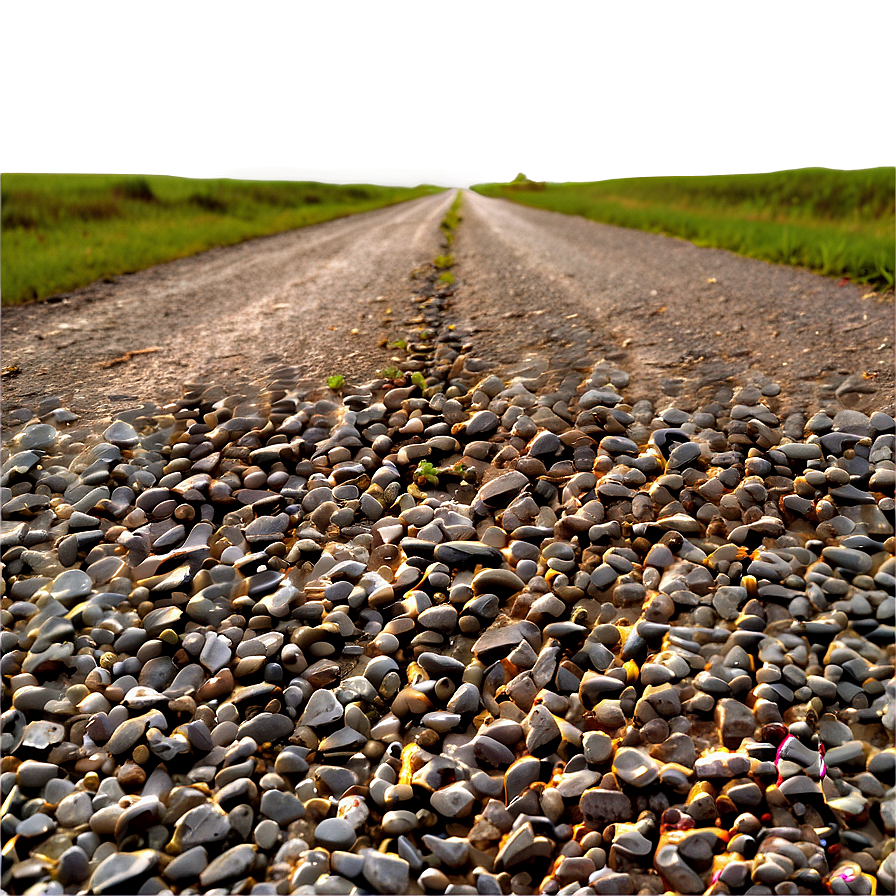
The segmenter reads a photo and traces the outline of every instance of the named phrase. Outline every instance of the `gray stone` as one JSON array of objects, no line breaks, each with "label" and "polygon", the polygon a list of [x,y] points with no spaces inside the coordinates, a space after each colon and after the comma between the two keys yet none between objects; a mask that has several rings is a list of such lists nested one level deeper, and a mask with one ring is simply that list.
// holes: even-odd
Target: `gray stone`
[{"label": "gray stone", "polygon": [[175,882],[193,880],[197,879],[201,872],[208,866],[208,855],[206,849],[201,846],[196,846],[178,856],[166,866],[163,872],[163,878]]},{"label": "gray stone", "polygon": [[88,884],[88,890],[93,893],[100,894],[123,892],[138,892],[141,880],[149,876],[158,863],[158,853],[151,849],[144,849],[131,853],[114,852],[106,857],[95,869]]},{"label": "gray stone", "polygon": [[254,844],[243,843],[235,846],[223,853],[210,863],[206,869],[200,874],[200,882],[203,887],[210,887],[228,880],[245,877],[254,863],[256,851]]},{"label": "gray stone", "polygon": [[261,712],[241,724],[238,730],[238,738],[250,737],[259,744],[273,743],[293,733],[296,724],[287,716],[277,713]]},{"label": "gray stone", "polygon": [[301,801],[293,794],[272,790],[263,792],[260,805],[261,814],[275,821],[283,827],[295,820],[301,818],[305,815],[305,808]]},{"label": "gray stone", "polygon": [[371,850],[365,857],[363,872],[364,877],[377,894],[401,894],[406,892],[408,887],[410,874],[410,867],[407,861],[396,856]]},{"label": "gray stone", "polygon": [[319,822],[314,832],[315,843],[319,846],[331,850],[350,850],[354,844],[357,837],[354,827],[347,821],[341,818],[330,818]]},{"label": "gray stone", "polygon": [[344,709],[331,690],[321,689],[313,692],[299,721],[299,725],[313,727],[328,725],[343,719]]},{"label": "gray stone", "polygon": [[436,791],[430,798],[430,804],[435,811],[448,818],[460,818],[469,815],[475,801],[474,797],[462,783],[456,783]]}]

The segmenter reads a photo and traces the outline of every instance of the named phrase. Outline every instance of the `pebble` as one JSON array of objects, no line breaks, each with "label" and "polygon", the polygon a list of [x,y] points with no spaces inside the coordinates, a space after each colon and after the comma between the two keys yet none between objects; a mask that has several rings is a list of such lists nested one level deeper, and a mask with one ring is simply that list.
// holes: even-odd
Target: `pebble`
[{"label": "pebble", "polygon": [[255,858],[255,845],[243,843],[233,847],[214,859],[199,875],[199,882],[204,887],[211,887],[226,881],[244,877],[253,865]]},{"label": "pebble", "polygon": [[319,846],[331,850],[349,850],[353,845],[357,837],[354,827],[347,821],[341,818],[329,818],[319,823],[314,832],[315,843]]},{"label": "pebble", "polygon": [[[565,893],[702,892],[717,883],[731,892],[881,892],[891,880],[893,753],[893,418],[830,406],[809,421],[777,418],[777,387],[765,379],[695,405],[679,394],[676,407],[627,402],[628,375],[607,361],[551,381],[546,361],[504,381],[463,353],[464,337],[444,328],[437,339],[411,338],[407,370],[424,370],[427,385],[369,386],[318,401],[275,376],[262,397],[193,385],[172,406],[127,412],[100,433],[66,434],[21,417],[3,455],[3,753],[4,832],[15,837],[3,883],[8,891],[226,892],[251,877],[255,892],[525,892]],[[436,330],[450,297],[423,290],[413,309]],[[424,458],[435,472],[414,478]]]}]

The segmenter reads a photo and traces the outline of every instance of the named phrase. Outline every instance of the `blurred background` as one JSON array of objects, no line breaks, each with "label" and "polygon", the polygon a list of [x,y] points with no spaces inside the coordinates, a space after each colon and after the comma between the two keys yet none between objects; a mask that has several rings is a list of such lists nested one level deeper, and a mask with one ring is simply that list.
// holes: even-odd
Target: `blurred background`
[{"label": "blurred background", "polygon": [[535,181],[580,182],[647,176],[733,174],[815,167],[854,169],[893,165],[892,65],[874,39],[895,32],[896,4],[873,0],[847,8],[830,0],[729,4],[692,0],[684,5],[568,2],[551,6],[531,0],[456,0],[450,7],[400,0],[377,5],[351,0],[335,5],[269,0],[251,9],[227,10],[207,0],[187,4],[162,0],[147,6],[92,0],[87,11],[75,5],[8,5],[3,14],[7,40],[2,57],[6,138],[0,148],[0,172],[162,174],[192,177],[454,186],[511,179],[521,170]]}]

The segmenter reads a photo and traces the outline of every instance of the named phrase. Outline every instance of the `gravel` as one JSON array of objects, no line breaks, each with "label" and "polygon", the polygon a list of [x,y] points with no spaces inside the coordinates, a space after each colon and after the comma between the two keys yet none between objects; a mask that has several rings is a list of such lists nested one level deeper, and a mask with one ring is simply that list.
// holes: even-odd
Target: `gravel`
[{"label": "gravel", "polygon": [[[404,341],[395,377],[357,381],[335,394],[283,368],[247,394],[196,381],[178,401],[131,410],[100,426],[50,425],[22,412],[7,429],[2,470],[2,792],[5,892],[486,893],[867,893],[893,890],[894,696],[894,420],[882,410],[806,405],[799,421],[782,410],[787,391],[741,370],[739,381],[684,400],[642,394],[647,380],[585,340],[573,366],[562,352],[503,357],[466,324],[464,285],[443,285],[431,267],[398,306]],[[526,331],[506,324],[510,344]]]}]

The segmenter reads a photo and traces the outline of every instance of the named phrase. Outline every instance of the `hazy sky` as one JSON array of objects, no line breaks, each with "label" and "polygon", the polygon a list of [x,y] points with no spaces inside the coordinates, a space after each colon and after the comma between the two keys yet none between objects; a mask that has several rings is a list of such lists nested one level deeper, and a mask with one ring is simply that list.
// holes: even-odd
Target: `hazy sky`
[{"label": "hazy sky", "polygon": [[586,180],[642,175],[734,173],[809,166],[852,168],[894,164],[892,64],[886,49],[893,41],[896,5],[889,0],[868,0],[848,7],[841,2],[657,2],[532,3],[519,0],[306,3],[110,2],[51,2],[4,5],[1,171],[153,173],[203,177],[241,176],[461,186],[525,173],[535,180]]}]

